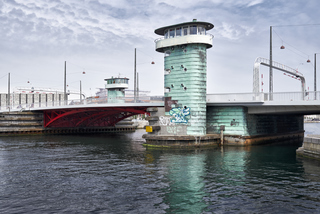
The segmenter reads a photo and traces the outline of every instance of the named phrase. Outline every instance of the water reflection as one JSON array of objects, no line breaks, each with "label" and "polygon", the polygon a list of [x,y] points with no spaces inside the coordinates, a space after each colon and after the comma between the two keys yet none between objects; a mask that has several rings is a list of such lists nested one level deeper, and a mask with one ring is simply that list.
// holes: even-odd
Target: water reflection
[{"label": "water reflection", "polygon": [[166,211],[172,213],[200,213],[208,206],[203,199],[207,194],[204,190],[205,185],[204,178],[206,174],[205,167],[205,162],[206,154],[192,154],[176,155],[172,154],[170,155],[165,155],[162,157],[165,161],[166,166],[168,173],[166,177],[168,181],[169,187],[165,189],[165,193],[166,191],[164,202],[170,206]]},{"label": "water reflection", "polygon": [[0,138],[0,213],[17,213],[21,212],[34,213],[86,213],[90,212],[97,213],[229,213],[292,213],[316,213],[320,211],[319,205],[320,191],[320,166],[318,162],[297,158],[294,152],[298,146],[282,145],[243,147],[230,147],[188,151],[174,150],[151,150],[143,148],[141,136],[144,133],[139,131],[135,133],[106,135],[58,136],[33,136],[14,138]]}]

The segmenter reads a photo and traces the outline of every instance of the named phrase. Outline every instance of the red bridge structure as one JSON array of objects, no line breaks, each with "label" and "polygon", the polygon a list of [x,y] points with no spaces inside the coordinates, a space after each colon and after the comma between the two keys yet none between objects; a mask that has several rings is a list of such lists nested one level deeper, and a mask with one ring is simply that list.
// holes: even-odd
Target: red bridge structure
[{"label": "red bridge structure", "polygon": [[43,125],[45,128],[50,127],[74,127],[100,127],[113,126],[120,121],[131,116],[139,114],[143,114],[147,113],[146,110],[149,106],[133,106],[131,107],[92,107],[74,108],[52,109],[43,111],[44,117]]},{"label": "red bridge structure", "polygon": [[0,113],[0,135],[33,134],[62,134],[93,133],[134,131],[136,127],[132,125],[131,120],[124,120],[127,118],[135,115],[144,114],[150,115],[146,110],[151,107],[158,107],[163,106],[163,103],[96,103],[72,105],[71,103],[65,105],[56,103],[48,103],[25,105],[17,107],[8,108]]},{"label": "red bridge structure", "polygon": [[73,105],[54,107],[48,107],[38,108],[33,111],[43,111],[43,127],[48,133],[55,132],[65,132],[69,133],[86,132],[104,132],[127,131],[132,131],[136,127],[125,125],[116,125],[121,121],[127,118],[135,115],[144,114],[149,114],[146,110],[150,107],[162,106],[162,104],[150,103],[111,103],[109,104],[85,105]]}]

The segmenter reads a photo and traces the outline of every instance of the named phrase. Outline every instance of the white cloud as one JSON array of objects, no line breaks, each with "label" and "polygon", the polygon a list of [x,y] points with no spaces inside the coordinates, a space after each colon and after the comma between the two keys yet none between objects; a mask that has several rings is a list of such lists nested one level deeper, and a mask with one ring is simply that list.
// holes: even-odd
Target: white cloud
[{"label": "white cloud", "polygon": [[249,7],[254,6],[260,4],[264,2],[264,0],[252,0],[254,1],[250,1],[247,5]]},{"label": "white cloud", "polygon": [[[202,0],[198,1],[186,0],[93,0],[71,0],[67,1],[51,0],[1,0],[0,5],[0,58],[5,59],[7,63],[0,63],[0,71],[10,71],[20,73],[20,68],[31,77],[33,77],[32,64],[32,60],[37,61],[41,59],[47,63],[39,66],[41,70],[54,73],[55,65],[59,68],[64,60],[68,60],[81,67],[92,68],[105,71],[95,75],[100,80],[94,79],[91,83],[91,88],[103,86],[103,78],[123,72],[128,77],[132,76],[133,51],[135,47],[147,54],[139,54],[139,60],[145,62],[152,58],[156,59],[156,64],[151,69],[146,65],[139,66],[141,74],[143,88],[154,88],[159,92],[163,92],[163,55],[154,51],[154,40],[159,37],[154,34],[154,29],[181,22],[187,22],[195,18],[201,21],[207,21],[213,23],[216,27],[209,32],[214,35],[214,47],[208,51],[208,64],[217,77],[222,78],[216,80],[215,85],[210,87],[210,92],[237,91],[252,91],[252,65],[255,58],[259,56],[268,57],[269,25],[280,25],[314,23],[318,20],[318,12],[319,2],[315,0],[310,0],[307,5],[303,0],[291,1],[276,1],[272,5],[268,1],[258,0]],[[305,48],[304,52],[319,52],[319,42],[314,36],[319,34],[319,28],[312,28],[287,28],[275,29],[283,40],[300,48]],[[281,51],[277,49],[273,51],[277,61],[290,64],[298,64],[299,59],[292,55],[287,55],[289,50]],[[244,81],[234,81],[232,86],[228,86],[228,78],[232,74]],[[156,87],[147,79],[156,74],[159,83]],[[16,66],[17,61],[24,62],[25,66]],[[273,43],[277,45],[277,37]],[[52,63],[48,69],[48,63]]]}]

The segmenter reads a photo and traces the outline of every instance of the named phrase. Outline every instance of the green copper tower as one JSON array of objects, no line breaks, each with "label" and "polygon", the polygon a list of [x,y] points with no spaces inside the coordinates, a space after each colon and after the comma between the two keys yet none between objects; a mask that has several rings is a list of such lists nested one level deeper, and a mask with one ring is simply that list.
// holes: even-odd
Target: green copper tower
[{"label": "green copper tower", "polygon": [[165,111],[165,115],[171,118],[170,125],[181,126],[181,130],[185,128],[184,135],[202,136],[206,135],[206,95],[207,49],[212,47],[212,42],[213,36],[206,32],[213,28],[213,24],[206,22],[201,22],[194,19],[192,22],[187,22],[164,27],[155,30],[155,33],[164,37],[156,39],[156,51],[164,54],[164,67]]},{"label": "green copper tower", "polygon": [[108,89],[108,96],[107,94],[108,103],[125,103],[125,99],[124,101],[125,95],[125,89],[129,88],[128,87],[128,83],[129,79],[128,78],[112,77],[113,78],[106,79],[104,80],[108,83],[105,86],[106,89]]}]

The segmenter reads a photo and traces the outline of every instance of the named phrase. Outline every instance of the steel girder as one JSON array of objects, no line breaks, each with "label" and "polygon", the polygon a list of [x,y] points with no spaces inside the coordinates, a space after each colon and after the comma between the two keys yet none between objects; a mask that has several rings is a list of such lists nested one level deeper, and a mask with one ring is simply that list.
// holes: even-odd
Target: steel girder
[{"label": "steel girder", "polygon": [[93,107],[89,108],[78,108],[66,109],[44,110],[44,127],[99,127],[114,126],[118,122],[126,118],[134,115],[147,113],[146,110],[149,107]]}]

